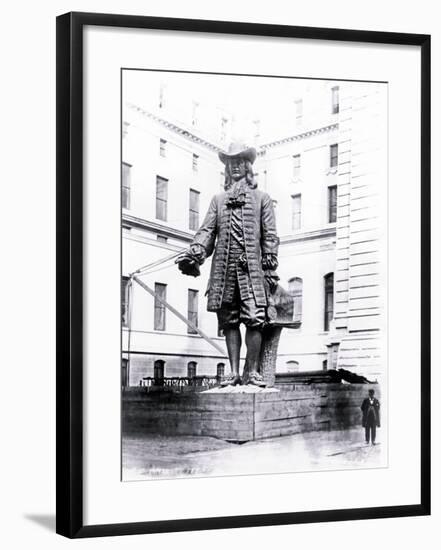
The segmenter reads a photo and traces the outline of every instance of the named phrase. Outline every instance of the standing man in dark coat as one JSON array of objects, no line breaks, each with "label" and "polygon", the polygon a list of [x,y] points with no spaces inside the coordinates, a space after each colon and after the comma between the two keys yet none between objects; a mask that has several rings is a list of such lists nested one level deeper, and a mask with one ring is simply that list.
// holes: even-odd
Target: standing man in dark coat
[{"label": "standing man in dark coat", "polygon": [[272,200],[268,194],[257,189],[252,167],[256,157],[256,150],[234,142],[226,153],[219,153],[219,158],[225,165],[225,190],[213,197],[208,212],[189,249],[177,261],[179,268],[184,274],[198,276],[200,265],[213,253],[210,277],[207,290],[208,300],[207,310],[217,313],[219,326],[224,331],[231,368],[231,375],[224,381],[224,385],[237,385],[243,382],[239,370],[241,341],[240,322],[246,326],[246,343],[247,349],[246,362],[247,378],[244,382],[259,386],[265,386],[259,370],[259,360],[262,343],[262,331],[268,320],[268,286],[277,282],[277,256],[279,243]]},{"label": "standing man in dark coat", "polygon": [[380,401],[374,397],[375,392],[371,388],[368,393],[368,397],[364,399],[361,407],[362,413],[362,425],[365,429],[365,436],[367,445],[371,441],[373,446],[375,445],[376,433],[376,428],[380,426]]}]

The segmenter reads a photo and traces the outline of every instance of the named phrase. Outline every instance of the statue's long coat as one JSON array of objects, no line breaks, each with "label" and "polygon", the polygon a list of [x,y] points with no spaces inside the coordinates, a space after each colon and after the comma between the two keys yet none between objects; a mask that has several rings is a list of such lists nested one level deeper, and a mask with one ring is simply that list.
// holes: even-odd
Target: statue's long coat
[{"label": "statue's long coat", "polygon": [[[246,193],[245,204],[241,207],[246,256],[248,265],[249,279],[257,306],[267,306],[267,298],[264,283],[264,276],[262,266],[262,254],[270,253],[277,254],[279,241],[276,231],[276,225],[273,204],[272,200],[268,194],[257,189],[249,188]],[[228,195],[225,191],[214,196],[210,204],[209,209],[203,222],[192,242],[200,244],[205,248],[208,257],[214,252],[207,292],[208,296],[207,311],[215,311],[221,308],[226,279],[227,268],[229,264],[231,208],[226,205]]]}]

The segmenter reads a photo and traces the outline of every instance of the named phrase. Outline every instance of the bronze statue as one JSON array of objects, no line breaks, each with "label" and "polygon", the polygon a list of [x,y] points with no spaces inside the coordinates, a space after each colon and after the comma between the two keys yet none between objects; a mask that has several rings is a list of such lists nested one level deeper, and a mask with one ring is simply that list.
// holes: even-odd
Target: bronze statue
[{"label": "bronze statue", "polygon": [[[219,326],[224,332],[232,373],[223,381],[223,385],[251,384],[265,387],[265,382],[259,370],[259,360],[261,356],[264,329],[275,320],[277,314],[274,299],[278,277],[275,271],[278,265],[277,257],[279,242],[272,199],[266,192],[258,190],[252,168],[256,155],[256,150],[234,142],[226,153],[219,153],[219,158],[225,165],[225,191],[214,196],[204,220],[187,251],[177,259],[179,269],[185,274],[195,276],[200,274],[199,266],[214,253],[207,291],[208,299],[207,311],[217,312]],[[247,351],[244,372],[242,378],[239,369],[241,343],[240,322],[246,326],[246,340]]]}]

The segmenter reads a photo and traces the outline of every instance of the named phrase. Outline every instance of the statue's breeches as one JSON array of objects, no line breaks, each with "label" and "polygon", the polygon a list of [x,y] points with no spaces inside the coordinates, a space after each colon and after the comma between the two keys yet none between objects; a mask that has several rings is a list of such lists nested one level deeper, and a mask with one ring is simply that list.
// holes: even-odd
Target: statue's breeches
[{"label": "statue's breeches", "polygon": [[257,305],[253,295],[244,300],[241,299],[238,285],[236,285],[232,301],[227,303],[223,302],[220,309],[216,310],[219,326],[221,329],[238,327],[242,322],[246,327],[262,329],[266,323],[267,317],[267,307]]}]

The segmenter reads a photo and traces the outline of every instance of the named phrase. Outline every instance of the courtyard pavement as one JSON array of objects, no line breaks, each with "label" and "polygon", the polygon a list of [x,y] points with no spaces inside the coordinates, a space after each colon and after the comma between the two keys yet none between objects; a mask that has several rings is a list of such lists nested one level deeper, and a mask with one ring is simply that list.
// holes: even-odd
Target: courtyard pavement
[{"label": "courtyard pavement", "polygon": [[340,470],[387,467],[387,452],[379,432],[376,446],[366,445],[364,438],[364,430],[360,428],[347,430],[312,432],[249,442],[242,444],[235,444],[209,437],[180,436],[172,437],[148,434],[123,436],[123,480],[128,481],[148,479],[165,479],[170,478],[262,474],[313,471]]}]

